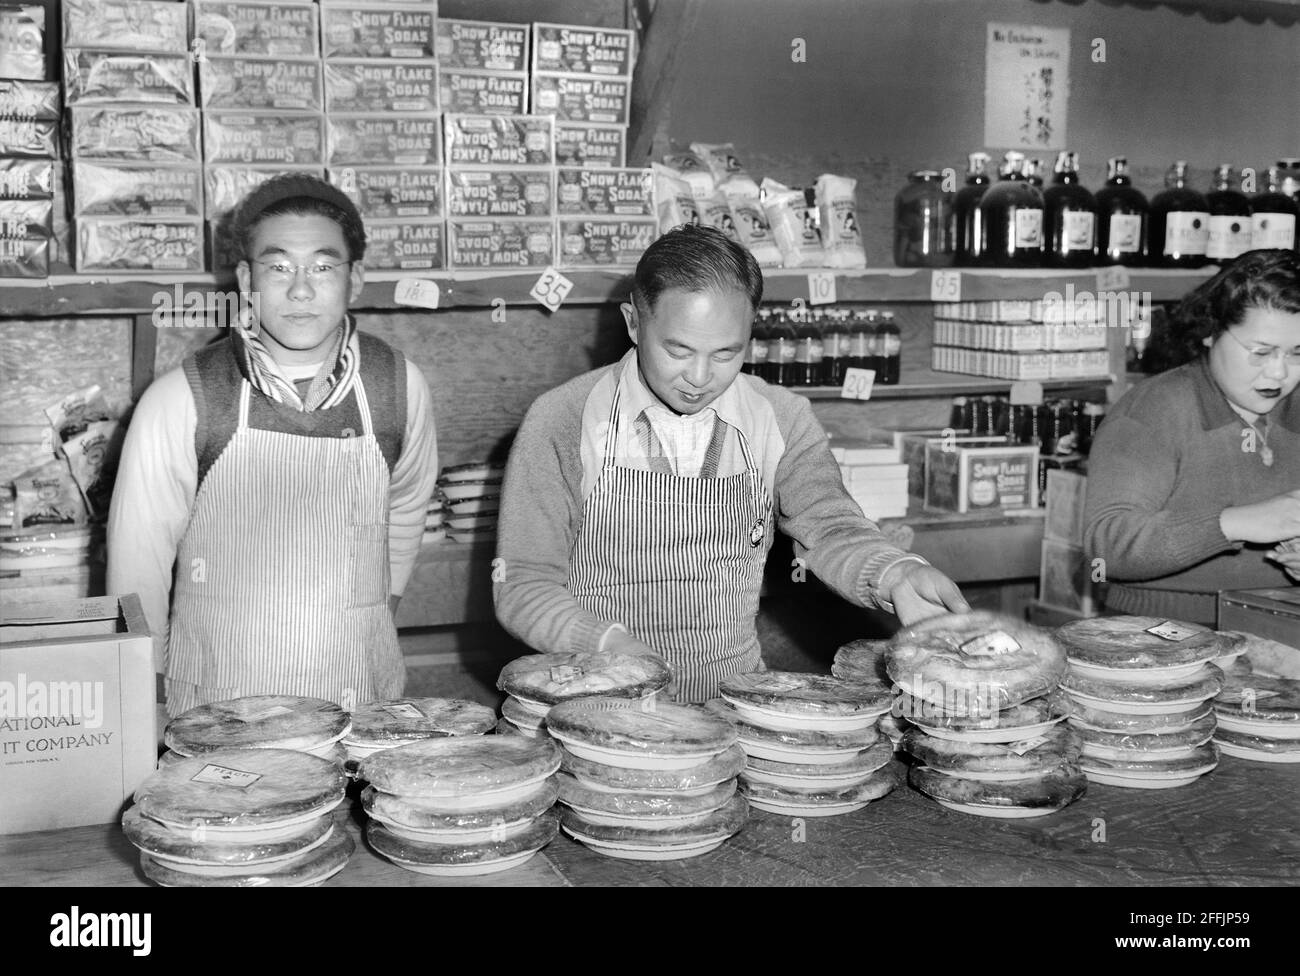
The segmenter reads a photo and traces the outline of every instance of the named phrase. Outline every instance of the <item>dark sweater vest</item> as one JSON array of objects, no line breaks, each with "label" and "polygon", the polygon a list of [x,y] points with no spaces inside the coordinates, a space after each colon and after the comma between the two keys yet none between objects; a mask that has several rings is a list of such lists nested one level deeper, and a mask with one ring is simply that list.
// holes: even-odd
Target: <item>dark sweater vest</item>
[{"label": "dark sweater vest", "polygon": [[[240,387],[243,380],[232,346],[234,340],[228,337],[201,349],[184,361],[183,368],[195,400],[196,414],[195,448],[198,461],[198,485],[202,485],[204,478],[238,428]],[[370,409],[374,433],[391,474],[403,448],[406,422],[406,364],[403,356],[378,338],[359,332],[360,372]],[[307,412],[271,400],[253,388],[250,398],[249,427],[307,437],[336,437],[362,436],[363,427],[355,389],[340,403],[331,408]]]}]

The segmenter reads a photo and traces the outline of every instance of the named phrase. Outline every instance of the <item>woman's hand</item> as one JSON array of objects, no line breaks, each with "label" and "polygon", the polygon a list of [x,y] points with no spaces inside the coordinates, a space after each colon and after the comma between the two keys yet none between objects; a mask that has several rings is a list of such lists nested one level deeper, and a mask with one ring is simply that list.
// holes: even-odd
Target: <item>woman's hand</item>
[{"label": "woman's hand", "polygon": [[1278,563],[1293,580],[1300,581],[1300,549],[1275,549],[1266,554],[1266,558]]},{"label": "woman's hand", "polygon": [[1300,536],[1300,490],[1295,490],[1254,504],[1225,508],[1220,515],[1220,529],[1228,540],[1263,544],[1274,543]]}]

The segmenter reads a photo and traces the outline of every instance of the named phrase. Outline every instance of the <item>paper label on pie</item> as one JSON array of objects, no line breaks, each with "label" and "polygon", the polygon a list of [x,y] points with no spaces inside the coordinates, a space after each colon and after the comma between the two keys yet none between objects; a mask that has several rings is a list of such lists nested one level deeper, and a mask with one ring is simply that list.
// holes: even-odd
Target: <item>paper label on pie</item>
[{"label": "paper label on pie", "polygon": [[1010,635],[1002,631],[994,631],[989,633],[973,638],[960,645],[960,651],[964,654],[971,656],[992,656],[1020,651],[1022,646]]},{"label": "paper label on pie", "polygon": [[1007,744],[1005,747],[1019,756],[1023,756],[1030,751],[1050,741],[1047,736],[1040,735],[1016,742]]},{"label": "paper label on pie", "polygon": [[1164,639],[1173,642],[1182,641],[1203,632],[1168,620],[1153,627],[1147,628],[1147,632]]},{"label": "paper label on pie", "polygon": [[570,665],[565,665],[550,668],[550,674],[551,680],[559,684],[564,684],[577,679],[583,676],[584,672],[582,668]]},{"label": "paper label on pie", "polygon": [[231,786],[242,789],[247,788],[262,778],[262,774],[255,773],[210,763],[205,765],[190,780],[195,782]]},{"label": "paper label on pie", "polygon": [[420,720],[426,717],[416,706],[410,703],[397,703],[395,704],[386,704],[381,706],[384,711],[396,718],[401,719],[405,719]]}]

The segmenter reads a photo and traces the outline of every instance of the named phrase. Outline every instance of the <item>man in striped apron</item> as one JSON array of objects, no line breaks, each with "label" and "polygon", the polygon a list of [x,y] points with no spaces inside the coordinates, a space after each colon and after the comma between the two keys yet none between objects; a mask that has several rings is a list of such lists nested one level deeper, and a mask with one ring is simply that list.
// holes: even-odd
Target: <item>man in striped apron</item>
[{"label": "man in striped apron", "polygon": [[330,699],[350,708],[370,699],[401,695],[406,677],[392,615],[416,557],[437,469],[435,435],[427,386],[418,370],[384,342],[358,332],[346,308],[361,290],[365,235],[358,211],[345,194],[319,179],[295,174],[274,178],[250,194],[236,213],[236,234],[245,256],[236,269],[247,316],[226,338],[202,349],[150,386],[135,409],[124,447],[108,524],[110,593],[139,592],[150,623],[162,637],[167,708],[173,716],[198,704],[256,694],[296,694]]},{"label": "man in striped apron", "polygon": [[749,252],[716,230],[688,226],[666,233],[647,249],[636,269],[631,302],[621,306],[634,349],[614,365],[585,374],[537,399],[517,435],[504,482],[494,594],[498,617],[510,632],[540,651],[628,651],[661,654],[673,668],[678,700],[700,702],[714,696],[723,677],[763,667],[755,625],[763,567],[777,527],[792,536],[809,569],[844,597],[861,606],[889,608],[906,624],[946,610],[968,610],[955,584],[920,557],[892,546],[852,501],[807,399],[740,372],[754,313],[762,298],[762,274]]}]

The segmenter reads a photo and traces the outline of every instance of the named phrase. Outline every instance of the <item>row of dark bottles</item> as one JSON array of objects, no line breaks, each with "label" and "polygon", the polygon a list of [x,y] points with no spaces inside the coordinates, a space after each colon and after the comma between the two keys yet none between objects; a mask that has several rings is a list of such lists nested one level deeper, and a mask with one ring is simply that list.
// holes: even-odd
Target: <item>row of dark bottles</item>
[{"label": "row of dark bottles", "polygon": [[1209,193],[1203,194],[1189,185],[1187,162],[1178,160],[1168,171],[1165,190],[1149,199],[1132,185],[1125,157],[1110,158],[1107,184],[1094,195],[1079,183],[1077,153],[1059,153],[1052,184],[1044,188],[1037,161],[1013,151],[1006,153],[995,183],[989,172],[990,157],[984,153],[971,153],[965,186],[953,194],[944,193],[938,171],[915,172],[895,200],[895,262],[901,266],[970,266],[1079,268],[1107,265],[1195,268],[1212,261],[1227,261],[1252,248],[1296,249],[1300,224],[1300,159],[1285,159],[1267,170],[1266,189],[1251,196],[1234,187],[1234,168],[1225,165],[1217,167]]},{"label": "row of dark bottles", "polygon": [[970,431],[971,436],[1008,436],[1012,443],[1023,445],[1038,445],[1042,455],[1088,454],[1097,430],[1105,416],[1105,405],[1094,402],[1064,399],[1049,400],[1037,405],[1012,404],[1006,396],[987,395],[980,397],[955,396],[952,401],[949,424],[955,430]]},{"label": "row of dark bottles", "polygon": [[875,372],[874,384],[897,385],[900,377],[901,335],[892,311],[869,309],[818,309],[795,311],[776,308],[760,310],[754,321],[742,371],[778,385],[796,387],[842,386],[848,368],[870,369]]}]

